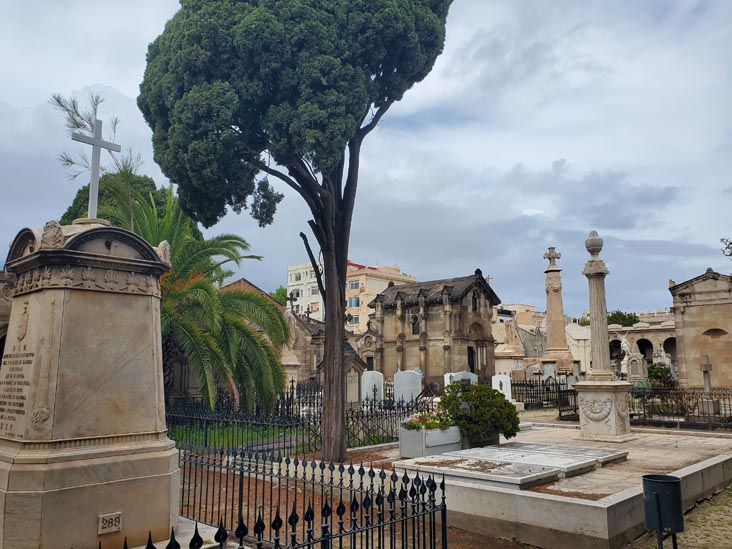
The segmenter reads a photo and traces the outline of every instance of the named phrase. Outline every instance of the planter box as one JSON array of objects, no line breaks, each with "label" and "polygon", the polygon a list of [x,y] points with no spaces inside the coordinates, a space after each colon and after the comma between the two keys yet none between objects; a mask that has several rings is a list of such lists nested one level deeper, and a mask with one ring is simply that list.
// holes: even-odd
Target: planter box
[{"label": "planter box", "polygon": [[400,427],[400,454],[402,458],[415,458],[441,454],[452,451],[456,451],[461,449],[461,437],[459,428],[455,426],[443,430],[439,429],[421,430],[408,430]]}]

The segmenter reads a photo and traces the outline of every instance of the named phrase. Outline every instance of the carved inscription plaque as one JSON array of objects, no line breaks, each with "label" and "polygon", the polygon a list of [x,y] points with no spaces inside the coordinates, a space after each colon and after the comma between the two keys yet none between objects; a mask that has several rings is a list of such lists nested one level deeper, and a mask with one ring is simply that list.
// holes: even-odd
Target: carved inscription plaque
[{"label": "carved inscription plaque", "polygon": [[25,346],[10,348],[3,356],[0,368],[0,435],[15,438],[23,438],[23,434],[18,426],[20,418],[26,414],[26,403],[29,397],[30,387],[30,380],[36,353],[25,350]]}]

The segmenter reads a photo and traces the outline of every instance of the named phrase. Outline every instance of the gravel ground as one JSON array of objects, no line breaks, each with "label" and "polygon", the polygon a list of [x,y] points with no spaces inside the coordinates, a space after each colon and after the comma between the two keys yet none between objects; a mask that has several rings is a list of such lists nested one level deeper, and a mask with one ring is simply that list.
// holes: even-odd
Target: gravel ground
[{"label": "gravel ground", "polygon": [[[727,489],[710,500],[700,503],[685,516],[685,531],[677,535],[678,546],[685,549],[700,548],[713,548],[717,549],[732,548],[732,489]],[[650,537],[635,546],[639,549],[653,549],[657,548],[655,537]],[[664,541],[664,547],[669,548],[673,546],[670,538]]]}]

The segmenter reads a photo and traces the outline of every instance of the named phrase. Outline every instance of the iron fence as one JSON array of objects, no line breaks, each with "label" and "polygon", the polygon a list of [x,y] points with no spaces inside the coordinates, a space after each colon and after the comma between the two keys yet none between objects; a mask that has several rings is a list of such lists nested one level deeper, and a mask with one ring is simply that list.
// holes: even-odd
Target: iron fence
[{"label": "iron fence", "polygon": [[644,387],[632,389],[629,400],[630,423],[641,425],[695,429],[732,429],[732,389],[714,389],[708,393],[701,388],[667,388]]},{"label": "iron fence", "polygon": [[523,402],[526,409],[553,408],[560,406],[560,394],[565,394],[570,388],[564,380],[556,381],[552,379],[547,381],[538,380],[520,381],[512,382],[511,387],[512,397],[519,402]]},{"label": "iron fence", "polygon": [[558,419],[564,421],[579,421],[579,414],[577,402],[577,393],[576,389],[570,388],[563,388],[558,390],[557,396],[558,412]]},{"label": "iron fence", "polygon": [[[180,402],[167,408],[166,415],[169,436],[180,445],[193,445],[206,447],[231,448],[258,453],[273,453],[281,455],[306,454],[319,451],[321,447],[322,405],[309,393],[303,393],[300,399],[289,393],[280,398],[272,410],[265,412],[260,409],[242,411],[227,403],[218,403],[214,412],[199,402]],[[397,441],[401,422],[416,411],[423,411],[431,408],[433,402],[428,397],[413,402],[369,400],[358,403],[345,411],[346,433],[346,444],[348,448],[353,448]]]},{"label": "iron fence", "polygon": [[180,452],[181,486],[181,516],[235,532],[241,543],[243,538],[255,543],[256,547],[311,548],[347,547],[352,548],[447,548],[447,528],[444,479],[438,484],[433,476],[407,475],[370,467],[326,463],[318,461],[254,453],[225,448],[185,447]]}]

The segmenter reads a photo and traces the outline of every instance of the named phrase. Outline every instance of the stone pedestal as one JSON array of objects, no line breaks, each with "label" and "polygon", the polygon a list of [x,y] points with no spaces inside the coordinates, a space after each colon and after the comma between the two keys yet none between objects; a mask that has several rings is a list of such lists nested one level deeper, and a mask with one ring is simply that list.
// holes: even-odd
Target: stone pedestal
[{"label": "stone pedestal", "polygon": [[698,407],[699,414],[705,416],[711,416],[720,415],[720,401],[716,399],[706,398],[699,400]]},{"label": "stone pedestal", "polygon": [[633,384],[622,381],[585,381],[574,384],[574,388],[578,391],[577,402],[580,418],[580,439],[609,442],[623,442],[633,439],[630,430],[628,396]]},{"label": "stone pedestal", "polygon": [[144,545],[150,529],[154,540],[166,539],[177,522],[179,490],[178,451],[166,435],[161,356],[159,275],[168,269],[158,252],[134,234],[93,221],[63,227],[52,221],[42,231],[23,229],[14,240],[5,266],[16,275],[8,336],[0,370],[0,547],[19,549],[73,547],[122,547],[125,536],[129,546]]}]

